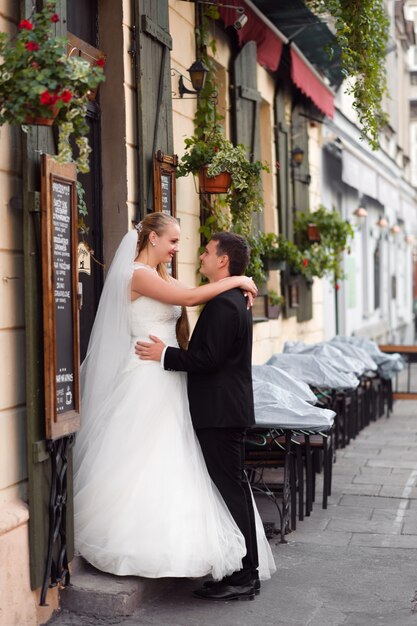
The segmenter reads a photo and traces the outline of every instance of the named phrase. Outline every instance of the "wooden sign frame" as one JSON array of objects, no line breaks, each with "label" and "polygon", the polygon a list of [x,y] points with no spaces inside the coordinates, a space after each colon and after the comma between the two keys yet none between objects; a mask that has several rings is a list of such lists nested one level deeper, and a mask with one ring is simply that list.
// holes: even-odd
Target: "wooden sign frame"
[{"label": "wooden sign frame", "polygon": [[[159,211],[171,216],[176,217],[176,168],[178,164],[178,155],[167,155],[160,150],[155,154],[153,163],[154,179],[154,210]],[[177,277],[177,259],[175,258],[172,268],[172,276]]]},{"label": "wooden sign frame", "polygon": [[41,155],[41,218],[42,264],[43,320],[45,416],[46,439],[56,439],[78,431],[80,427],[79,313],[77,296],[78,284],[78,240],[77,219],[76,167],[74,163],[60,164],[51,156],[45,154]]}]

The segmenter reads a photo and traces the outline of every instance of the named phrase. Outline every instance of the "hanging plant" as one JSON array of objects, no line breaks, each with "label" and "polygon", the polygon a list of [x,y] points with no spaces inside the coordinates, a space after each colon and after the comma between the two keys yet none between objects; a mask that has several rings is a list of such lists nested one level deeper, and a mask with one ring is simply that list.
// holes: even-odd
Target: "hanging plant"
[{"label": "hanging plant", "polygon": [[[272,260],[285,265],[285,268],[294,273],[306,273],[308,262],[305,258],[302,251],[292,242],[281,235],[261,232],[248,238],[249,244],[251,248],[251,255],[247,273],[252,276],[255,282],[259,287],[266,282],[267,276],[270,266],[269,261]],[[284,267],[279,268],[284,270]]]},{"label": "hanging plant", "polygon": [[[235,231],[247,236],[250,232],[252,219],[252,214],[261,210],[263,206],[261,183],[261,171],[268,171],[267,165],[258,161],[250,162],[243,145],[235,145],[223,136],[218,125],[206,138],[201,139],[196,136],[185,139],[185,153],[181,159],[176,174],[178,178],[190,174],[200,174],[201,168],[206,167],[208,177],[215,177],[224,172],[228,172],[230,176],[230,185],[225,196],[218,202],[230,211],[231,225]],[[215,220],[210,220],[210,224],[217,230]],[[210,216],[217,215],[216,211],[212,211]]]},{"label": "hanging plant", "polygon": [[184,176],[190,173],[198,175],[202,166],[207,166],[207,176],[213,177],[224,171],[229,172],[231,176],[231,185],[225,194],[208,196],[204,194],[200,196],[202,219],[200,232],[207,241],[215,231],[232,230],[248,238],[251,232],[253,214],[262,210],[263,206],[261,179],[262,171],[268,171],[268,165],[259,161],[252,162],[243,145],[235,146],[224,134],[221,122],[223,118],[217,111],[215,68],[213,58],[216,52],[216,42],[210,35],[210,27],[214,20],[219,18],[218,8],[214,5],[198,6],[200,17],[199,25],[196,29],[198,56],[208,69],[204,87],[199,94],[194,122],[194,135],[185,139],[185,152],[177,169],[177,177]]},{"label": "hanging plant", "polygon": [[308,0],[309,6],[319,14],[330,14],[334,19],[335,34],[341,51],[341,56],[345,78],[352,78],[345,91],[353,96],[353,107],[357,112],[362,129],[361,138],[366,138],[373,149],[377,149],[379,145],[379,133],[388,123],[388,117],[384,109],[384,98],[387,94],[386,58],[390,23],[383,0]]},{"label": "hanging plant", "polygon": [[104,79],[104,59],[100,59],[93,65],[79,57],[67,57],[67,38],[54,35],[55,24],[61,19],[56,12],[56,1],[48,1],[40,12],[33,13],[29,19],[22,20],[19,24],[17,34],[12,37],[4,33],[0,33],[0,56],[3,60],[0,64],[0,125],[7,123],[21,125],[25,131],[28,125],[38,123],[49,125],[57,122],[59,129],[58,161],[69,162],[73,157],[69,141],[73,136],[78,149],[76,164],[79,172],[89,172],[89,154],[91,150],[88,143],[87,134],[89,129],[86,120],[87,107],[89,95]]},{"label": "hanging plant", "polygon": [[[328,276],[336,283],[344,277],[341,265],[344,251],[350,252],[349,242],[354,236],[354,231],[351,225],[343,219],[338,211],[329,211],[321,204],[319,209],[312,213],[298,213],[294,225],[296,242],[308,264],[305,273],[319,277]],[[320,236],[320,241],[312,241],[308,235],[309,226],[313,221]]]}]

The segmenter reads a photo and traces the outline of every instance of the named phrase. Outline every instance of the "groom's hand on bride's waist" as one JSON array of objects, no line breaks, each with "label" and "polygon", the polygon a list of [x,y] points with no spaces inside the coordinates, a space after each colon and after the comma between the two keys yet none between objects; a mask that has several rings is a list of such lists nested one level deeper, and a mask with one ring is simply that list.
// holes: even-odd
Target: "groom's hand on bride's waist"
[{"label": "groom's hand on bride's waist", "polygon": [[151,343],[140,341],[136,342],[135,349],[135,353],[140,359],[145,360],[149,360],[160,361],[165,345],[158,337],[150,335]]}]

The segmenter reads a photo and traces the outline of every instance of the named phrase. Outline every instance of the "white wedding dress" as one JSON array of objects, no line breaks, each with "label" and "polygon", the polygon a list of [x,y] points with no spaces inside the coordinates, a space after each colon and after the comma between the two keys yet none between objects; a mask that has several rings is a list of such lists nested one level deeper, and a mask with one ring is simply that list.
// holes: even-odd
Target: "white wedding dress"
[{"label": "white wedding dress", "polygon": [[[157,335],[166,345],[177,346],[175,328],[181,309],[142,296],[130,304],[130,349],[123,368],[115,378],[112,392],[100,410],[99,418],[90,422],[87,414],[76,442],[74,459],[75,467],[75,550],[98,569],[120,575],[137,575],[147,577],[199,577],[210,574],[217,580],[241,568],[241,560],[246,551],[244,539],[208,474],[199,444],[193,429],[188,404],[185,373],[166,371],[156,362],[140,360],[135,354],[134,347],[137,340],[149,341],[149,334]],[[276,567],[258,515],[261,578],[267,578]],[[134,270],[151,271],[142,265],[134,263]]]}]

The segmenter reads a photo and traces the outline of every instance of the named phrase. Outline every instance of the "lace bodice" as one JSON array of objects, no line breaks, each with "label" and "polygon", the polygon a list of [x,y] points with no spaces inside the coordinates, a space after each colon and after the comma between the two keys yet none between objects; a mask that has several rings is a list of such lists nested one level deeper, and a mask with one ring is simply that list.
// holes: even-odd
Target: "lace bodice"
[{"label": "lace bodice", "polygon": [[[152,334],[158,337],[167,344],[173,346],[177,345],[175,329],[177,321],[181,314],[181,307],[163,303],[145,296],[141,296],[131,303],[131,334],[135,341],[139,339],[149,341],[149,335]],[[147,266],[140,263],[134,263],[134,271],[154,271]]]}]

